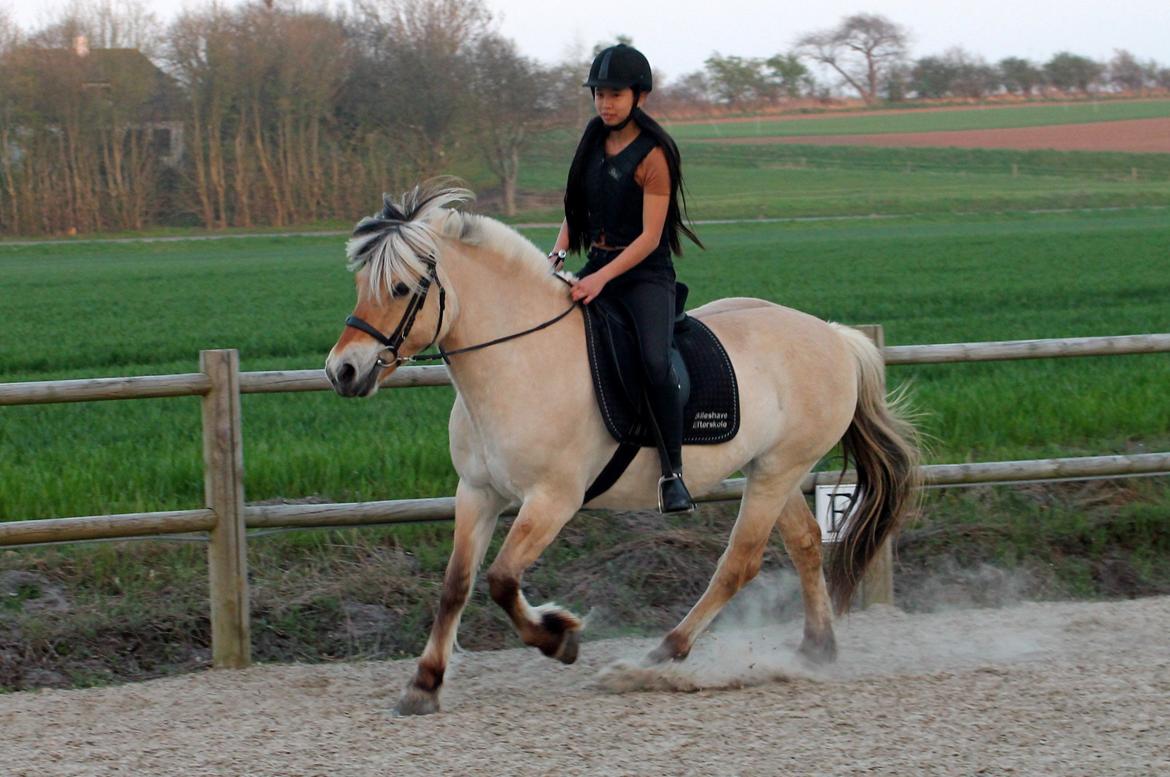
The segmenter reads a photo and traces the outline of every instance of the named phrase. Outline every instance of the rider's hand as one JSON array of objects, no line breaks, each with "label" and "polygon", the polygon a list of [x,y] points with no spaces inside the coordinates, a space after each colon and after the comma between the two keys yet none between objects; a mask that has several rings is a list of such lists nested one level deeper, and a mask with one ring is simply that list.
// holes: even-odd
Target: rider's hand
[{"label": "rider's hand", "polygon": [[571,290],[571,296],[574,301],[579,301],[589,305],[601,292],[607,281],[599,275],[601,273],[595,273],[577,281],[573,286]]}]

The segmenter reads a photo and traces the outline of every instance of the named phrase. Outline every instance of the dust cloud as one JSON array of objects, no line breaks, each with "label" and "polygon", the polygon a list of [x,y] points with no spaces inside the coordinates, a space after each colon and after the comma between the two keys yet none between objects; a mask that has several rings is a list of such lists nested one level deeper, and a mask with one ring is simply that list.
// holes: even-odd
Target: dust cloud
[{"label": "dust cloud", "polygon": [[[1029,618],[996,620],[990,629],[986,620],[974,621],[967,612],[974,606],[1006,607],[1020,605],[1020,593],[1028,588],[1027,576],[984,565],[969,570],[950,565],[922,580],[914,591],[898,591],[901,598],[915,613],[880,604],[836,619],[834,627],[841,652],[836,664],[816,665],[797,653],[804,632],[799,580],[791,571],[782,570],[761,575],[734,598],[706,634],[700,637],[686,661],[647,665],[644,653],[624,655],[601,669],[595,680],[596,689],[612,693],[639,691],[694,691],[739,688],[792,680],[825,681],[875,677],[894,677],[907,673],[955,671],[989,665],[1025,662],[1061,656],[1068,638],[1064,622],[1047,615],[1044,604],[1022,604],[1037,611]],[[922,617],[936,621],[938,627],[909,629],[911,619],[920,624]]]}]

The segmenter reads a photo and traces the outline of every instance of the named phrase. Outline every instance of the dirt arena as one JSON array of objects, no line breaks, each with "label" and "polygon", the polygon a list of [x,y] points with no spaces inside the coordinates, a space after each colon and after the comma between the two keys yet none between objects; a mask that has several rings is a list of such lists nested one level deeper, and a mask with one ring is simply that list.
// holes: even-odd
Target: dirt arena
[{"label": "dirt arena", "polygon": [[1020,149],[1024,150],[1045,149],[1068,151],[1108,151],[1142,153],[1170,153],[1170,118],[1160,118],[1005,129],[940,131],[928,132],[778,137],[756,137],[712,140],[708,142],[760,144],[851,145],[899,147],[954,147]]},{"label": "dirt arena", "polygon": [[387,775],[853,775],[1149,775],[1170,773],[1170,596],[1115,603],[1026,604],[1006,609],[911,615],[883,606],[852,616],[838,625],[842,660],[830,670],[811,670],[793,657],[800,624],[752,629],[724,629],[704,637],[689,660],[660,671],[640,670],[635,660],[654,643],[634,639],[585,642],[579,663],[566,668],[525,649],[462,655],[449,673],[443,714],[398,720],[387,713],[412,669],[413,661],[260,667],[238,672],[210,672],[113,688],[0,695],[0,772],[7,776],[108,775],[261,775],[333,777]]}]

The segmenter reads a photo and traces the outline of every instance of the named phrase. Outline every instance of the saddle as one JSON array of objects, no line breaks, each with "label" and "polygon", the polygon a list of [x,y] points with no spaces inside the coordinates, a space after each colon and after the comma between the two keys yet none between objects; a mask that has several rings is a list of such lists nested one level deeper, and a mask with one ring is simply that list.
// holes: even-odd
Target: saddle
[{"label": "saddle", "polygon": [[[626,469],[640,448],[658,446],[645,396],[643,363],[631,318],[621,303],[599,299],[584,308],[585,329],[588,356],[597,402],[608,431],[619,444],[617,452],[586,493],[585,503],[609,489]],[[733,366],[723,346],[707,326],[684,313],[688,289],[684,283],[676,285],[676,315],[671,360],[682,387],[683,417],[683,443],[687,445],[717,444],[730,440],[738,433],[740,422],[738,387]]]}]

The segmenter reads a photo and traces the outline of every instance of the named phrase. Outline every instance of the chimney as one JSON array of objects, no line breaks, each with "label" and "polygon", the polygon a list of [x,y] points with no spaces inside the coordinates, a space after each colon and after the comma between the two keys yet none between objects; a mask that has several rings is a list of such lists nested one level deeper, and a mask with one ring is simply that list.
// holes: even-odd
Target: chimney
[{"label": "chimney", "polygon": [[87,37],[84,35],[77,35],[74,40],[74,51],[78,57],[84,57],[88,56],[90,50],[89,49]]}]

